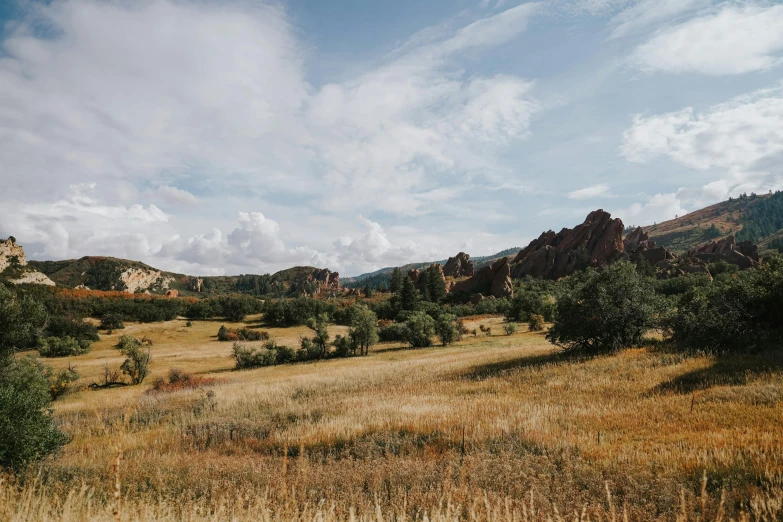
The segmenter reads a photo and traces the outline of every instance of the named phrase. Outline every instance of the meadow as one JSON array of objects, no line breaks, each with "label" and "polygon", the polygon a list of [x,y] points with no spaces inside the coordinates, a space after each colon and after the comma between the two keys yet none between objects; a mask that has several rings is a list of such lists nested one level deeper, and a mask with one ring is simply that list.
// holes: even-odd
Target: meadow
[{"label": "meadow", "polygon": [[[231,343],[216,341],[219,325],[265,329],[280,344],[296,346],[307,328],[263,328],[256,315],[241,323],[178,320],[149,324],[130,324],[95,343],[89,354],[46,361],[57,369],[73,365],[82,375],[74,390],[54,403],[54,417],[72,442],[18,479],[0,478],[0,521],[180,520],[724,520],[780,520],[783,515],[783,357],[772,352],[723,358],[669,353],[654,343],[596,359],[565,357],[537,331],[505,335],[500,317],[468,317],[466,327],[492,326],[492,335],[469,336],[451,346],[413,349],[397,342],[375,345],[367,356],[235,371]],[[114,347],[122,333],[152,339],[152,374],[142,385],[93,390],[88,384],[101,380],[105,364],[117,368],[123,359]],[[205,378],[200,388],[152,392],[151,383],[174,368]],[[330,334],[345,333],[345,327],[330,326]]]}]

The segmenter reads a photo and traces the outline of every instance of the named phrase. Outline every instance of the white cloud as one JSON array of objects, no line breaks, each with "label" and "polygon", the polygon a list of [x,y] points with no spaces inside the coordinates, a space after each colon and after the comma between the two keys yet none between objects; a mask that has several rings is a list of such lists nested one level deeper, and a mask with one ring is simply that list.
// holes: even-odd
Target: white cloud
[{"label": "white cloud", "polygon": [[739,74],[770,69],[780,64],[783,47],[783,5],[764,6],[748,5],[741,7],[727,2],[721,10],[715,13],[695,18],[676,26],[661,30],[648,41],[637,48],[633,56],[633,62],[642,70],[674,73],[693,72],[714,75]]},{"label": "white cloud", "polygon": [[160,185],[155,192],[155,193],[163,199],[168,204],[177,206],[186,205],[192,205],[198,203],[198,198],[190,192],[168,185]]},{"label": "white cloud", "polygon": [[608,192],[609,186],[605,184],[599,184],[591,186],[585,188],[573,191],[568,193],[568,198],[578,200],[589,199],[594,198],[600,196],[605,196]]},{"label": "white cloud", "polygon": [[672,219],[677,216],[681,216],[687,213],[676,193],[669,193],[667,194],[656,194],[645,203],[636,203],[625,209],[621,210],[616,213],[623,221],[627,225],[645,225]]},{"label": "white cloud", "polygon": [[676,193],[657,195],[646,205],[637,204],[628,209],[628,215],[659,220],[672,217],[676,213],[682,214],[685,206],[692,208],[702,207],[744,192],[764,193],[768,191],[783,188],[783,105],[783,84],[734,98],[700,113],[689,107],[680,111],[650,116],[635,116],[632,126],[624,132],[620,153],[632,162],[645,163],[663,155],[678,163],[700,171],[718,170],[720,178],[696,188],[680,188]]},{"label": "white cloud", "polygon": [[696,113],[691,106],[680,111],[647,117],[639,115],[635,116],[632,126],[624,132],[621,153],[629,160],[635,162],[646,162],[660,155],[665,155],[680,163],[696,169],[722,168],[735,170],[750,169],[756,163],[783,151],[783,84],[773,88],[760,90],[712,107],[703,113]]},{"label": "white cloud", "polygon": [[420,245],[412,241],[404,241],[396,244],[391,241],[381,225],[359,215],[358,221],[365,229],[365,233],[356,238],[344,237],[339,238],[334,244],[338,259],[339,266],[344,267],[353,273],[367,270],[381,266],[401,265],[411,262],[412,258],[421,253]]},{"label": "white cloud", "polygon": [[648,28],[658,23],[670,20],[678,16],[696,9],[707,7],[711,4],[711,0],[643,0],[636,3],[612,17],[608,25],[612,28],[611,38],[620,38]]}]

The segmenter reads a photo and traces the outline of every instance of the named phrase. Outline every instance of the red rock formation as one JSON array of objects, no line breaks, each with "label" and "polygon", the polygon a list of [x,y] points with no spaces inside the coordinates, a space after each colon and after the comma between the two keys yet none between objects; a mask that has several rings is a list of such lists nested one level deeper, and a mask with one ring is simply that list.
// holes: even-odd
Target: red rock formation
[{"label": "red rock formation", "polygon": [[627,235],[624,241],[624,249],[630,261],[635,262],[642,256],[650,265],[655,265],[665,260],[677,259],[676,255],[664,247],[658,247],[653,239],[649,238],[648,234],[640,227],[638,227]]},{"label": "red rock formation", "polygon": [[196,277],[190,277],[188,281],[188,287],[191,291],[198,292],[202,292],[203,279]]},{"label": "red rock formation", "polygon": [[451,288],[451,293],[460,294],[472,295],[480,293],[485,293],[497,298],[513,296],[513,288],[511,278],[511,268],[509,264],[509,258],[504,257],[497,260],[490,265],[483,268],[477,272],[469,279],[455,283]]},{"label": "red rock formation", "polygon": [[688,256],[709,263],[720,261],[725,261],[736,265],[742,269],[752,268],[758,265],[759,261],[758,249],[757,246],[748,241],[736,243],[734,236],[728,236],[726,238],[711,242],[696,248],[688,252]]},{"label": "red rock formation", "polygon": [[592,266],[601,266],[609,264],[621,258],[624,251],[622,236],[624,227],[621,219],[612,219],[610,214],[602,210],[597,210],[590,213],[584,222],[573,229],[564,228],[557,234],[550,230],[544,233],[519,252],[511,263],[512,267],[511,272],[514,277],[519,278],[527,276],[555,279],[572,274],[583,262]]},{"label": "red rock formation", "polygon": [[465,277],[469,277],[474,275],[474,266],[473,261],[470,261],[470,256],[464,252],[460,252],[454,257],[449,258],[446,264],[443,268],[443,272],[446,277],[452,277],[456,278]]},{"label": "red rock formation", "polygon": [[174,289],[170,289],[166,291],[164,295],[167,297],[169,297],[173,298],[178,297],[178,290]]}]

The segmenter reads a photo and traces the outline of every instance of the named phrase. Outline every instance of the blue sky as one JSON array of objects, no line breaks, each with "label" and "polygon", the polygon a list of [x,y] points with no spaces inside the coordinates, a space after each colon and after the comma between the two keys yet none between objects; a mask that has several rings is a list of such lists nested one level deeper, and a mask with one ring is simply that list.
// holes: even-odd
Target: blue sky
[{"label": "blue sky", "polygon": [[632,225],[666,220],[743,192],[765,192],[783,187],[783,4],[769,1],[653,0],[491,0],[363,2],[309,1],[60,0],[48,2],[0,1],[0,236],[14,235],[32,258],[49,260],[102,254],[138,259],[157,267],[196,274],[265,273],[298,264],[324,265],[348,275],[413,261],[444,258],[461,250],[478,256],[525,244],[544,230],[576,225],[593,209],[603,208]]}]

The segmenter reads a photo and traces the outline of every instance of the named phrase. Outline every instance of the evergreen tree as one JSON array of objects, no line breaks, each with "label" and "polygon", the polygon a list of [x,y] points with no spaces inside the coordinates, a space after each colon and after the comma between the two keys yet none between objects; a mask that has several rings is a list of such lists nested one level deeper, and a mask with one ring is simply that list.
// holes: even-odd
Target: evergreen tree
[{"label": "evergreen tree", "polygon": [[430,287],[430,273],[428,268],[420,273],[418,282],[418,286],[421,290],[420,291],[422,300],[427,301],[432,301],[431,296],[429,291]]},{"label": "evergreen tree", "polygon": [[438,303],[444,300],[446,296],[446,288],[444,280],[439,269],[439,265],[433,264],[426,270],[429,274],[427,282],[429,298],[432,302]]},{"label": "evergreen tree", "polygon": [[415,310],[420,298],[419,293],[410,277],[403,277],[402,288],[399,297],[399,306],[400,310],[411,311]]},{"label": "evergreen tree", "polygon": [[392,272],[390,284],[389,288],[392,294],[398,294],[401,292],[403,283],[403,275],[400,269],[395,267]]}]

